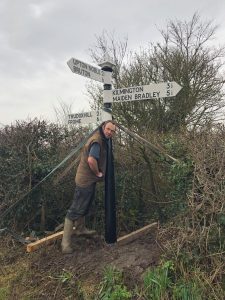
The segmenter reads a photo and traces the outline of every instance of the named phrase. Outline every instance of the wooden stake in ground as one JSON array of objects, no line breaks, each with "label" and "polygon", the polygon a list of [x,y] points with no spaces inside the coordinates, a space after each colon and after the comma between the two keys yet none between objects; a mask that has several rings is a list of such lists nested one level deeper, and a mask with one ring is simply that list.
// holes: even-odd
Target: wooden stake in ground
[{"label": "wooden stake in ground", "polygon": [[62,238],[63,234],[63,231],[59,231],[61,232],[58,232],[54,234],[39,240],[35,242],[31,243],[27,245],[27,252],[32,252],[37,249],[41,247],[41,246],[48,245],[52,243],[56,240]]},{"label": "wooden stake in ground", "polygon": [[[156,229],[158,223],[156,222],[155,222],[144,227],[129,234],[119,238],[118,237],[117,244],[120,246],[131,242],[146,234],[155,229]],[[48,245],[61,238],[62,238],[63,234],[63,231],[61,231],[54,234],[37,241],[29,244],[27,246],[27,252],[32,252],[43,246]]]},{"label": "wooden stake in ground", "polygon": [[129,234],[119,238],[118,238],[117,243],[120,247],[120,245],[124,245],[131,242],[148,233],[157,227],[158,223],[156,222],[151,224],[150,224]]}]

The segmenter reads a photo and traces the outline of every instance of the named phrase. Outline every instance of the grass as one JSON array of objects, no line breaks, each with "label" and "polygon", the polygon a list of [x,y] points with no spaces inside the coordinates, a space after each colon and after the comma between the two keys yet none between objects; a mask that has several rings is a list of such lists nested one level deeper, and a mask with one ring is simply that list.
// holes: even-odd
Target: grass
[{"label": "grass", "polygon": [[161,265],[156,268],[150,270],[145,273],[144,280],[144,289],[142,293],[145,298],[149,300],[159,300],[164,299],[164,300],[168,299],[177,300],[200,300],[204,299],[203,296],[203,292],[201,288],[197,278],[195,277],[184,280],[184,277],[178,280],[176,279],[177,275],[175,272],[173,262],[171,261],[166,261]]},{"label": "grass", "polygon": [[1,287],[0,290],[0,300],[4,300],[8,298],[9,292],[9,288],[7,287]]},{"label": "grass", "polygon": [[122,273],[118,270],[112,266],[108,266],[110,267],[105,268],[103,278],[100,284],[100,289],[95,300],[127,300],[131,299],[132,295],[133,294],[129,291],[128,291],[126,287],[123,283]]}]

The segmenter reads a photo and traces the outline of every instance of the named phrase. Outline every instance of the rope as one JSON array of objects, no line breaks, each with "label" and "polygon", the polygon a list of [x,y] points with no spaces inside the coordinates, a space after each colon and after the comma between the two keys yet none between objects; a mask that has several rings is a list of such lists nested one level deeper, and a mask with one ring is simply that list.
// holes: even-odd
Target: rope
[{"label": "rope", "polygon": [[[173,157],[168,154],[163,150],[154,145],[148,141],[137,134],[131,131],[125,127],[117,123],[117,127],[119,128],[126,133],[136,141],[141,144],[143,143],[153,152],[157,155],[159,156],[161,152],[164,156],[170,160],[175,161],[173,162],[179,163],[179,160]],[[102,108],[102,110],[111,114],[112,114],[112,110],[109,108]]]},{"label": "rope", "polygon": [[2,223],[4,218],[8,215],[9,212],[13,209],[21,202],[30,194],[35,190],[45,181],[58,169],[63,165],[64,165],[67,160],[68,160],[78,152],[92,135],[96,132],[98,128],[97,128],[89,134],[80,144],[67,155],[55,168],[54,167],[50,173],[49,173],[39,182],[30,190],[26,193],[20,198],[15,202],[7,209],[0,215],[0,224]]},{"label": "rope", "polygon": [[132,132],[125,127],[117,123],[117,125],[120,129],[126,133],[135,140],[141,144],[143,144],[143,143],[153,152],[157,155],[159,156],[161,154],[165,157],[177,163],[179,163],[179,160],[173,157],[166,153],[165,152],[165,151],[159,148],[143,138],[137,134],[133,132]]}]

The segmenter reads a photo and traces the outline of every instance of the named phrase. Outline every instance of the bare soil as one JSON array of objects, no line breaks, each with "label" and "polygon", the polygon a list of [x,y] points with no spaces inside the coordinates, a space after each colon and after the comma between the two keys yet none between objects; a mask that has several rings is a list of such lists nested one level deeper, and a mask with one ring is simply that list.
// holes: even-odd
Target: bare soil
[{"label": "bare soil", "polygon": [[[9,277],[7,288],[7,299],[93,299],[92,295],[98,290],[103,274],[105,268],[110,265],[123,272],[124,281],[128,289],[132,289],[141,283],[142,277],[146,270],[158,264],[161,252],[161,248],[156,240],[156,232],[149,233],[128,244],[119,246],[119,244],[107,245],[101,237],[97,236],[91,238],[79,237],[73,236],[73,241],[74,253],[69,255],[62,255],[60,247],[60,240],[54,244],[46,246],[32,253],[26,253],[24,247],[17,243],[9,242],[5,243],[1,257],[0,283],[6,284],[1,277],[5,275]],[[83,291],[81,298],[80,283]],[[67,278],[68,274],[72,277]]]}]

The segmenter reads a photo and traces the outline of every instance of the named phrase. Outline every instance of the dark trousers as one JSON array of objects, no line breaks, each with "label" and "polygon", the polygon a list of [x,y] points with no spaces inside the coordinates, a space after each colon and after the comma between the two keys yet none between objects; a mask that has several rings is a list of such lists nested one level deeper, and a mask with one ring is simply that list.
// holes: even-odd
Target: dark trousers
[{"label": "dark trousers", "polygon": [[93,183],[93,184],[89,186],[84,188],[82,187],[76,186],[73,201],[70,207],[67,212],[66,218],[71,219],[69,220],[74,221],[81,217],[85,216],[88,212],[91,205],[94,199],[96,183]]}]

